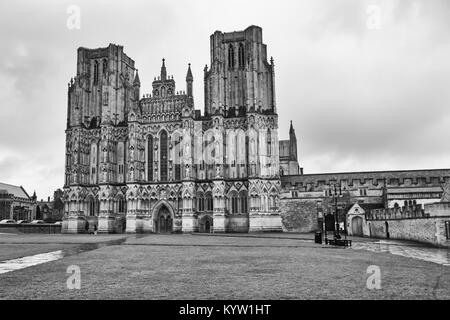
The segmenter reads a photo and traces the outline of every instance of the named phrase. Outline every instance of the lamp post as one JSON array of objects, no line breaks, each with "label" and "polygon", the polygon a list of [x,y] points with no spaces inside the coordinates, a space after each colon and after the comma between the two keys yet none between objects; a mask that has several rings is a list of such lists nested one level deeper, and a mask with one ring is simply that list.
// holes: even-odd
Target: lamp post
[{"label": "lamp post", "polygon": [[340,239],[341,237],[339,231],[340,227],[339,227],[338,208],[338,198],[343,196],[341,187],[339,184],[339,190],[336,186],[336,184],[331,185],[333,186],[332,195],[334,202],[334,206],[335,226],[335,239]]}]

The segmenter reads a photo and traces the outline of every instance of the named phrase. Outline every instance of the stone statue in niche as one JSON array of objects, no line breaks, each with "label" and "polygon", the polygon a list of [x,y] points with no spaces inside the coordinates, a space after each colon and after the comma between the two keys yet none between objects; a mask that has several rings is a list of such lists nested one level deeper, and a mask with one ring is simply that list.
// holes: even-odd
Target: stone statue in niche
[{"label": "stone statue in niche", "polygon": [[220,176],[220,166],[218,163],[216,166],[216,177]]}]

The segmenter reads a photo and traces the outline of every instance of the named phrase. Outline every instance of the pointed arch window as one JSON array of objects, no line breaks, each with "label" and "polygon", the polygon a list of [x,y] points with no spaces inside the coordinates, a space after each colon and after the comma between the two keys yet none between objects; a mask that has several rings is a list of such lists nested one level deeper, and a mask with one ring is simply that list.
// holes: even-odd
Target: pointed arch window
[{"label": "pointed arch window", "polygon": [[272,154],[272,136],[271,131],[272,130],[268,129],[267,134],[267,156],[271,156]]},{"label": "pointed arch window", "polygon": [[94,64],[94,85],[97,85],[98,84],[99,76],[99,65],[98,61],[95,61]]},{"label": "pointed arch window", "polygon": [[204,197],[202,193],[201,192],[198,196],[198,205],[197,207],[199,212],[201,212],[205,211],[205,208]]},{"label": "pointed arch window", "polygon": [[126,200],[122,197],[120,197],[118,201],[118,212],[121,213],[126,213]]},{"label": "pointed arch window", "polygon": [[103,62],[102,70],[104,78],[105,77],[106,77],[108,69],[108,63],[107,59],[104,59]]},{"label": "pointed arch window", "polygon": [[209,192],[205,194],[206,211],[213,211],[213,201],[212,194]]},{"label": "pointed arch window", "polygon": [[160,177],[161,181],[167,181],[168,179],[168,137],[167,132],[163,130],[160,135]]},{"label": "pointed arch window", "polygon": [[241,191],[239,195],[240,197],[240,210],[241,208],[240,212],[243,213],[248,213],[248,199],[247,192],[245,191]]},{"label": "pointed arch window", "polygon": [[244,51],[244,47],[243,43],[240,43],[238,49],[238,57],[239,67],[240,69],[244,69],[245,67],[245,60]]},{"label": "pointed arch window", "polygon": [[100,207],[100,203],[98,199],[96,197],[95,199],[91,196],[89,196],[88,203],[88,215],[91,216],[98,216]]},{"label": "pointed arch window", "polygon": [[147,148],[147,180],[149,181],[153,181],[153,139],[152,135],[149,135],[148,137]]},{"label": "pointed arch window", "polygon": [[235,65],[235,63],[234,48],[232,44],[229,45],[228,54],[228,61],[229,69],[234,69]]},{"label": "pointed arch window", "polygon": [[231,203],[230,210],[231,208],[231,213],[234,213],[232,214],[238,213],[238,207],[239,209],[238,202],[238,197],[237,193],[233,192],[231,196]]}]

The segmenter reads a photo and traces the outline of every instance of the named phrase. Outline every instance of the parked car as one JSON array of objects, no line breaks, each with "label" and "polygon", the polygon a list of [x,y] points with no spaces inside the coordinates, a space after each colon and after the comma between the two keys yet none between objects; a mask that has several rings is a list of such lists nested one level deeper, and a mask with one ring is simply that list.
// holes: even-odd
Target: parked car
[{"label": "parked car", "polygon": [[58,221],[53,224],[57,225],[61,225],[62,223],[62,221]]},{"label": "parked car", "polygon": [[46,223],[42,220],[34,220],[30,223],[35,224],[41,224]]},{"label": "parked car", "polygon": [[0,224],[13,224],[17,222],[15,220],[5,219],[3,220],[2,221],[1,219]]},{"label": "parked car", "polygon": [[29,223],[29,221],[25,220],[19,220],[18,219],[17,224],[20,224]]}]

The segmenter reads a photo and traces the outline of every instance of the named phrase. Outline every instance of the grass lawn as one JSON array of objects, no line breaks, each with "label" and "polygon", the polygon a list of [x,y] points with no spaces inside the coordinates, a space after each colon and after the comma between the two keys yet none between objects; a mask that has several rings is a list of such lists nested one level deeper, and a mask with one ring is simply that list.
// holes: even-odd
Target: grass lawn
[{"label": "grass lawn", "polygon": [[[283,240],[272,236],[229,236],[155,235],[137,236],[131,235],[123,244],[104,246],[97,249],[70,255],[59,260],[0,275],[0,299],[331,299],[450,299],[450,267],[387,253],[378,253],[362,250],[323,247],[307,241],[286,236]],[[381,290],[366,289],[367,268],[371,265],[378,265],[381,271]],[[67,290],[66,282],[69,276],[66,272],[69,265],[78,265],[81,271],[81,290]],[[74,236],[58,235],[61,243],[76,243],[76,239],[93,241],[102,237],[101,241],[117,240],[125,236]],[[20,244],[5,244],[0,236],[0,252],[8,246],[20,246]],[[52,246],[57,243],[58,236],[49,240]],[[35,240],[45,241],[44,237]]]}]

